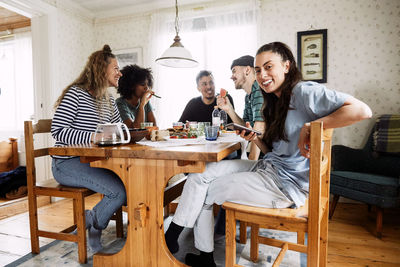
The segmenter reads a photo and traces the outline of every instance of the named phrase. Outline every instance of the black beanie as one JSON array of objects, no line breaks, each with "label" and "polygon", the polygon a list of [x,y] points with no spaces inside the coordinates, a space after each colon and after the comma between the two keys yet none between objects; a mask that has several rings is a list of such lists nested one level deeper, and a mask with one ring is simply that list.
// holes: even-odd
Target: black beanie
[{"label": "black beanie", "polygon": [[233,67],[238,66],[249,66],[253,68],[254,66],[254,57],[253,57],[249,55],[245,55],[245,56],[240,57],[234,60],[233,61],[231,67],[231,71]]}]

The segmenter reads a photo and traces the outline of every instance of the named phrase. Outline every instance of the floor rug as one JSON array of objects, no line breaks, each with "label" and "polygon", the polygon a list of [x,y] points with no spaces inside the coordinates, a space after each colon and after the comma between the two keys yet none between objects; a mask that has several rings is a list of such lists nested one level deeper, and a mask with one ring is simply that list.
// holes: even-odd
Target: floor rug
[{"label": "floor rug", "polygon": [[[70,267],[77,266],[93,266],[93,254],[88,249],[88,260],[87,264],[79,264],[78,259],[77,247],[76,243],[57,240],[41,248],[41,253],[37,255],[31,253],[5,266],[9,267],[20,266],[38,266],[43,267],[66,266]],[[245,245],[237,243],[237,263],[244,266],[271,266],[280,249],[263,245],[259,245],[259,260],[256,264],[249,260],[250,254],[250,238]],[[103,231],[102,242],[104,248],[103,253],[115,253],[121,249],[125,243],[125,239],[117,239],[115,233],[115,225],[112,220],[108,227]],[[174,255],[179,260],[183,262],[186,253],[191,252],[197,253],[198,251],[194,248],[193,235],[192,229],[185,229],[178,240],[180,245],[180,251]],[[285,255],[284,259],[280,266],[301,267],[306,267],[306,255],[295,252],[289,251]],[[225,237],[220,237],[215,240],[215,249],[214,256],[217,266],[221,267],[225,266]],[[261,229],[260,233],[265,236],[287,240],[295,243],[297,238],[295,233],[290,233],[279,231]],[[165,221],[166,228],[168,227],[171,217]],[[250,228],[248,228],[248,236],[250,236]],[[124,225],[125,229],[126,234],[126,225]],[[123,220],[126,222],[126,218]]]}]

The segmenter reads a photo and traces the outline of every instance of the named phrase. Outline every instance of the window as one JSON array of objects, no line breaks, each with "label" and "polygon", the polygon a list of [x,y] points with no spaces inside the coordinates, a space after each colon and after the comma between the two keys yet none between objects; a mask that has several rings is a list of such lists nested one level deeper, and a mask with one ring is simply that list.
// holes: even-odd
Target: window
[{"label": "window", "polygon": [[23,128],[23,121],[30,118],[34,113],[33,81],[32,72],[32,54],[31,35],[29,31],[22,33],[16,33],[13,38],[5,41],[0,41],[0,122],[0,132],[22,132]]},{"label": "window", "polygon": [[[241,90],[236,90],[232,81],[230,67],[233,60],[244,55],[255,55],[257,47],[257,34],[256,11],[247,9],[242,6],[235,11],[227,11],[215,12],[206,16],[196,16],[181,18],[180,27],[180,35],[182,44],[188,49],[199,63],[198,68],[182,69],[170,68],[153,64],[152,66],[155,76],[154,90],[163,98],[159,99],[152,99],[152,103],[155,108],[157,122],[161,128],[171,127],[172,123],[178,120],[190,99],[200,96],[195,79],[200,70],[208,70],[213,73],[216,93],[219,93],[220,88],[225,88],[233,98],[236,112],[239,116],[243,115],[245,92]],[[154,16],[152,23],[153,39],[152,50],[152,60],[160,56],[171,44],[174,37],[174,23],[172,19],[165,23],[165,18]],[[156,28],[157,21],[160,22]]]}]

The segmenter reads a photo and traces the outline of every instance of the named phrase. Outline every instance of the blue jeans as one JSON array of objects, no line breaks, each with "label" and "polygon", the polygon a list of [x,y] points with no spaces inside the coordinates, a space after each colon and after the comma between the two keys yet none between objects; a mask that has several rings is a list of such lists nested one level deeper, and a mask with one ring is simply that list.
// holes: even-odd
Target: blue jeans
[{"label": "blue jeans", "polygon": [[98,229],[101,230],[106,228],[112,215],[126,202],[126,193],[125,188],[120,178],[113,172],[109,170],[100,168],[94,168],[90,167],[89,163],[81,163],[79,157],[67,159],[57,159],[53,158],[52,163],[52,171],[55,179],[62,185],[74,187],[83,187],[99,193],[104,194],[103,199],[92,209],[93,221],[93,226]]}]

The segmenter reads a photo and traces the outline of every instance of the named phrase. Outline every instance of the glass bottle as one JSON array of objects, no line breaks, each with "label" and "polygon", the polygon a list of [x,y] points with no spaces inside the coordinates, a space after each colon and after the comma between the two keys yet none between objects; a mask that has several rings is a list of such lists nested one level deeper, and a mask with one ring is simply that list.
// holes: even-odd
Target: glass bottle
[{"label": "glass bottle", "polygon": [[227,114],[224,110],[220,110],[220,116],[221,128],[225,129],[226,123],[227,125],[227,121],[228,119]]},{"label": "glass bottle", "polygon": [[218,109],[218,106],[214,106],[214,109],[212,113],[212,126],[217,126],[219,127],[221,123],[221,117],[220,113]]}]

